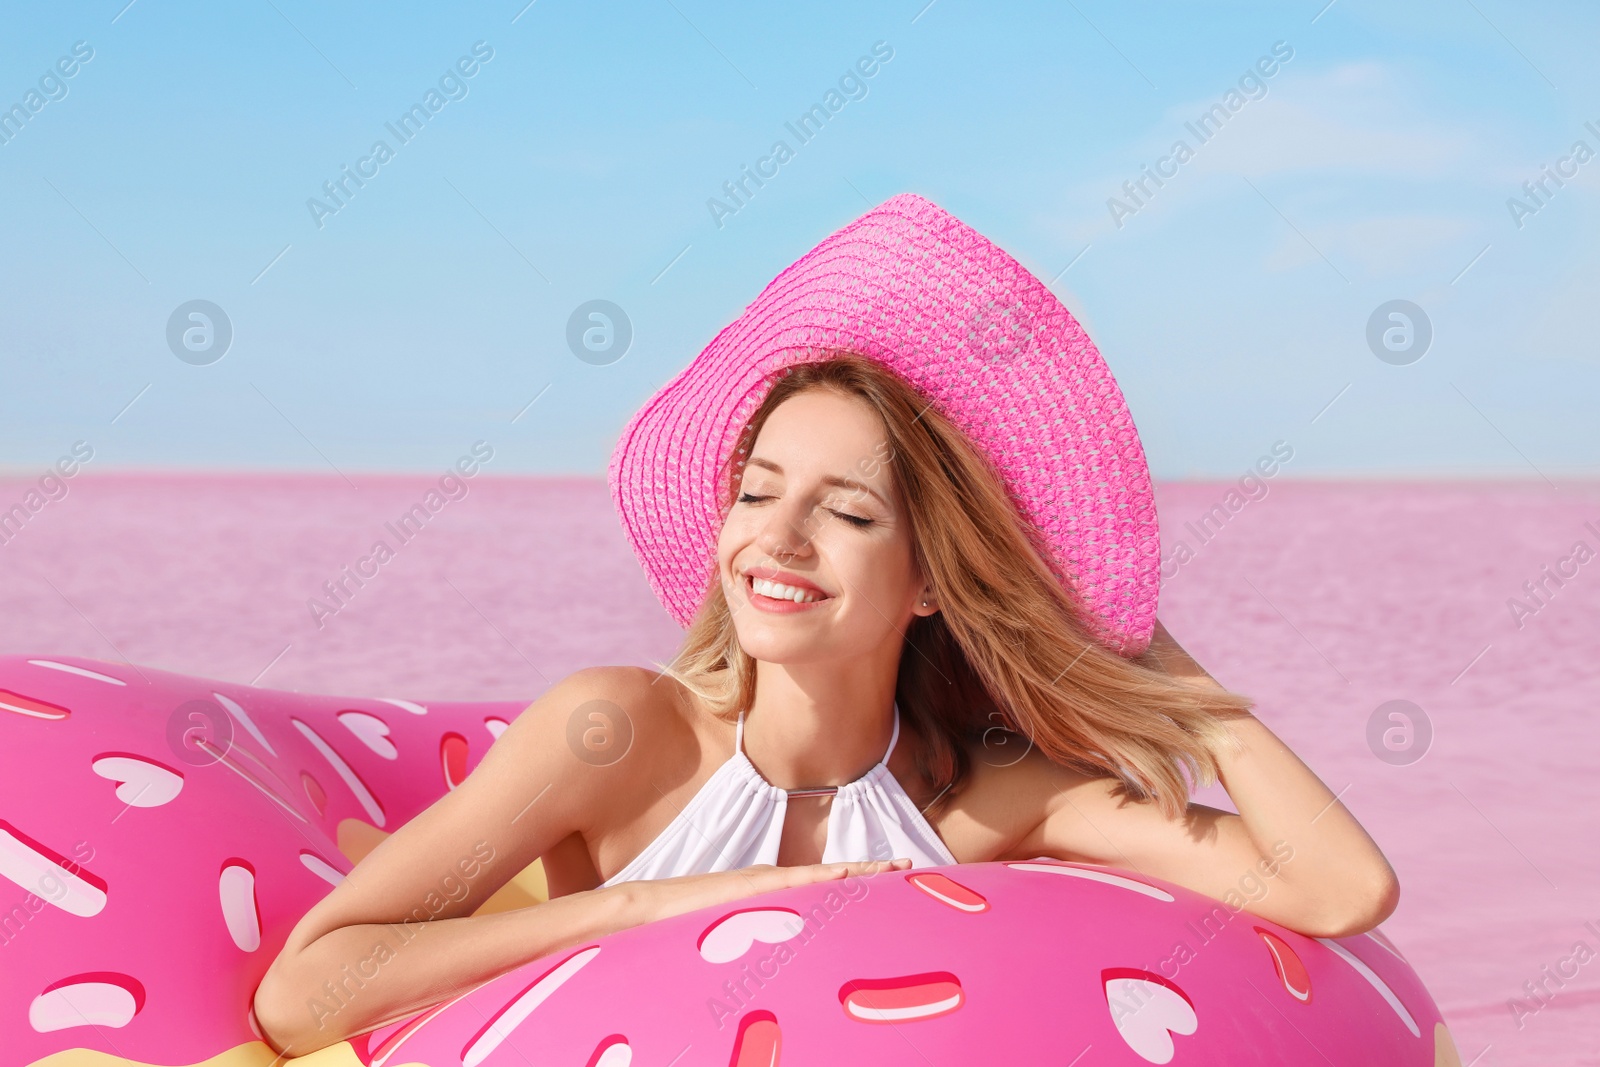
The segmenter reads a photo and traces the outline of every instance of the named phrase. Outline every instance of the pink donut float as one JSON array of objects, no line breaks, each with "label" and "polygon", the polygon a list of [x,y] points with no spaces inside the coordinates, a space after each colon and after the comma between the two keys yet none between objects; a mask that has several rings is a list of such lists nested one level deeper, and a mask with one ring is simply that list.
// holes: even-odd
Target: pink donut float
[{"label": "pink donut float", "polygon": [[[687,1065],[1044,1063],[1222,1065],[1313,1063],[1441,1066],[1460,1062],[1436,1005],[1400,952],[1379,932],[1339,939],[1310,938],[1170,883],[1127,872],[1042,859],[915,870],[784,890],[638,927],[534,961],[424,1012],[300,1060],[318,1067],[471,1067]],[[129,1064],[267,1067],[276,1060],[249,1016],[252,993],[295,922],[352,868],[347,854],[402,824],[462,780],[524,704],[347,699],[282,692],[78,658],[0,656],[0,1042],[6,1064],[93,1067]],[[330,1014],[357,992],[370,960],[319,1001]],[[499,906],[524,906],[543,896],[523,875]],[[479,876],[493,856],[465,847],[457,878]]]}]

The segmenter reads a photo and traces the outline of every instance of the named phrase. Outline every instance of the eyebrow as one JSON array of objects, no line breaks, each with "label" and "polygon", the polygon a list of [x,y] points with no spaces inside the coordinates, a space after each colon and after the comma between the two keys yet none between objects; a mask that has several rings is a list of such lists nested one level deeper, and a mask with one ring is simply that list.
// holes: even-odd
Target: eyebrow
[{"label": "eyebrow", "polygon": [[[822,479],[824,484],[858,491],[871,496],[887,509],[893,510],[883,496],[869,486],[857,481],[835,475],[830,475]],[[754,456],[746,461],[747,466],[761,467],[781,476],[785,473],[781,466],[769,460]]]}]

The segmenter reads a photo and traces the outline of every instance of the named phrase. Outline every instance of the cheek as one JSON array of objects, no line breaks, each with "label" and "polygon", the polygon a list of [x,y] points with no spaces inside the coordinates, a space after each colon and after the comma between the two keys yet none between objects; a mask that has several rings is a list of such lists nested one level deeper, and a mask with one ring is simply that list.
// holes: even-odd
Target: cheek
[{"label": "cheek", "polygon": [[737,547],[741,525],[741,516],[737,508],[729,512],[718,532],[717,549],[719,557],[725,556]]},{"label": "cheek", "polygon": [[739,542],[743,540],[744,529],[749,520],[736,511],[730,514],[723,524],[719,532],[718,541],[719,552],[736,548]]},{"label": "cheek", "polygon": [[734,512],[724,523],[719,533],[716,548],[716,556],[719,572],[724,576],[729,575],[734,557],[751,543],[755,532],[750,527],[749,520]]},{"label": "cheek", "polygon": [[852,589],[880,606],[887,606],[909,596],[913,579],[910,555],[904,546],[891,542],[869,543],[857,534],[854,538],[841,536],[829,548],[835,571],[847,589]]}]

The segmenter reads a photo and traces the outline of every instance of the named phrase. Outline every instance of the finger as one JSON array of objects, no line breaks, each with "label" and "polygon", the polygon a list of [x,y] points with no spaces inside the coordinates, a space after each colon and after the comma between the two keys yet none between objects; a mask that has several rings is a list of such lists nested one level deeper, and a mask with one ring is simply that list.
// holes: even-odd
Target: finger
[{"label": "finger", "polygon": [[784,869],[791,876],[792,884],[803,884],[815,881],[840,879],[849,875],[851,865],[843,862],[837,863],[820,863],[793,867]]},{"label": "finger", "polygon": [[749,876],[751,883],[759,887],[757,891],[801,885],[821,878],[838,877],[835,868],[842,869],[843,865],[819,865],[778,866],[766,865],[758,869],[753,867],[745,869]]},{"label": "finger", "polygon": [[863,876],[878,873],[892,869],[890,861],[857,861],[844,864],[846,876]]}]

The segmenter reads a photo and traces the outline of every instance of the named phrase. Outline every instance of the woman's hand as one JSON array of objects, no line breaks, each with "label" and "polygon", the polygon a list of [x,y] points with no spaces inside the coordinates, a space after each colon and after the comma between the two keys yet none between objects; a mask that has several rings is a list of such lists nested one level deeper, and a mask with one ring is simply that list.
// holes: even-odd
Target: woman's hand
[{"label": "woman's hand", "polygon": [[[1399,893],[1397,876],[1379,848],[1341,801],[1290,748],[1251,712],[1228,716],[1227,728],[1240,745],[1217,752],[1218,780],[1237,808],[1238,814],[1191,802],[1182,818],[1168,819],[1152,803],[1128,803],[1117,780],[1058,767],[1049,769],[1056,781],[1042,821],[1013,848],[1016,855],[1046,855],[1137,870],[1190,888],[1311,936],[1343,937],[1373,929],[1396,909]],[[1156,622],[1149,649],[1135,660],[1192,686],[1221,686]]]},{"label": "woman's hand", "polygon": [[1149,665],[1163,671],[1176,679],[1192,685],[1222,688],[1220,684],[1183,649],[1157,618],[1154,623],[1154,630],[1148,649],[1140,658]]},{"label": "woman's hand", "polygon": [[621,883],[614,888],[628,887],[635,902],[630,914],[641,924],[783,888],[910,868],[911,860],[902,858],[888,861],[868,861],[802,865],[785,867],[763,864],[721,872]]}]

